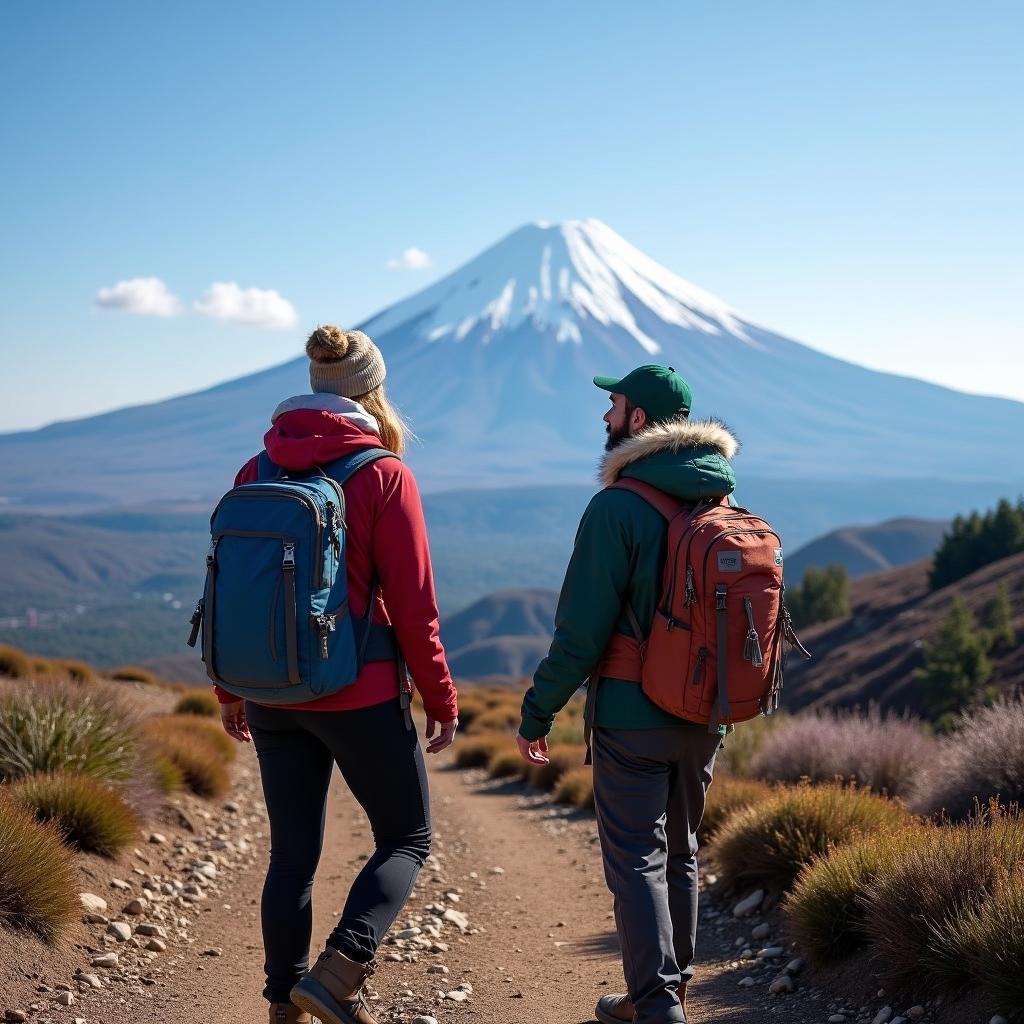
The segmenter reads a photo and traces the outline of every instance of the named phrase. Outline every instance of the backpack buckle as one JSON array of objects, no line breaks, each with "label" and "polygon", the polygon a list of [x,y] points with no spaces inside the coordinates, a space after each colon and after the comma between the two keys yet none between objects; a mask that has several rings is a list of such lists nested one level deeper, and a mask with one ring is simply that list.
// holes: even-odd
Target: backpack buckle
[{"label": "backpack buckle", "polygon": [[295,565],[295,544],[291,542],[285,542],[283,546],[283,559],[282,564],[284,568],[294,569]]},{"label": "backpack buckle", "polygon": [[720,584],[716,586],[715,594],[716,600],[716,610],[726,610],[727,585]]}]

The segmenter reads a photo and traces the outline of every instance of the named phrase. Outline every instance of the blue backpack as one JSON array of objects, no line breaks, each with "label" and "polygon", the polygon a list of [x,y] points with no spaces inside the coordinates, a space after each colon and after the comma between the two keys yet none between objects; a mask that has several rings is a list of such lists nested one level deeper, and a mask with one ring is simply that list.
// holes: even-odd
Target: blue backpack
[{"label": "blue backpack", "polygon": [[202,655],[209,678],[234,695],[263,704],[299,704],[332,694],[353,683],[366,660],[395,660],[399,655],[391,628],[373,624],[370,617],[380,587],[374,579],[365,620],[352,618],[348,602],[345,501],[342,485],[359,469],[395,453],[376,448],[359,451],[306,474],[289,475],[275,465],[264,451],[258,458],[258,481],[237,486],[225,494],[212,513],[205,591],[193,614],[188,645],[194,647],[202,631]]}]

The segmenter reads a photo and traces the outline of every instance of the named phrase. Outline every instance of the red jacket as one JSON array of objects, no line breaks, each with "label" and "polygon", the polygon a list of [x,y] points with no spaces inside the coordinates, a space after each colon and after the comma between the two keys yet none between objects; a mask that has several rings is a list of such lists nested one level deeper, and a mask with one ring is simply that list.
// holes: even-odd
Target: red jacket
[{"label": "red jacket", "polygon": [[[373,570],[380,580],[382,594],[373,613],[374,622],[393,625],[400,649],[429,716],[444,723],[457,717],[457,695],[439,636],[439,620],[425,524],[419,492],[411,470],[397,458],[384,458],[359,471],[342,487],[346,498],[348,587],[352,615],[365,616]],[[318,409],[298,409],[281,414],[263,439],[271,460],[288,470],[303,471],[363,448],[382,446],[379,438],[343,415]],[[294,707],[306,710],[331,711],[360,709],[397,698],[400,686],[395,662],[367,662],[355,683],[334,694]],[[257,479],[256,456],[237,473],[235,486]],[[238,699],[215,686],[219,700],[224,704]]]}]

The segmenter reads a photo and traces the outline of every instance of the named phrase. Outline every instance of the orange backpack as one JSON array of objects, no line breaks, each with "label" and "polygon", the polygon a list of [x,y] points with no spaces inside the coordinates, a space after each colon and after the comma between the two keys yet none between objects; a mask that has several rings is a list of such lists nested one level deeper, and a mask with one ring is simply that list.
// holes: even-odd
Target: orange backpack
[{"label": "orange backpack", "polygon": [[638,681],[652,702],[680,719],[708,725],[710,731],[772,712],[778,708],[783,679],[783,639],[799,649],[806,658],[812,657],[796,636],[784,603],[782,542],[769,523],[743,508],[729,506],[727,498],[710,498],[690,506],[641,481],[625,478],[610,486],[638,494],[668,520],[668,544],[662,589],[649,636],[645,637],[633,610],[627,605],[626,612],[636,638],[614,634],[599,671],[601,676]]}]

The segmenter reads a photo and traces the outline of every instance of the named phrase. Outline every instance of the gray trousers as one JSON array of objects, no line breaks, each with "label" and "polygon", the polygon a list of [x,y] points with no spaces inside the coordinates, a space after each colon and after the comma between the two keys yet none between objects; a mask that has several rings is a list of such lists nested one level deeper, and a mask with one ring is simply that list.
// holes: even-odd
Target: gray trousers
[{"label": "gray trousers", "polygon": [[595,729],[593,733],[593,770],[596,809],[606,880],[613,897],[615,921],[622,950],[625,980],[636,1011],[635,1024],[686,1024],[678,990],[692,975],[698,904],[696,831],[701,819],[720,737],[708,734],[707,727],[680,721],[678,726],[654,729]]}]

